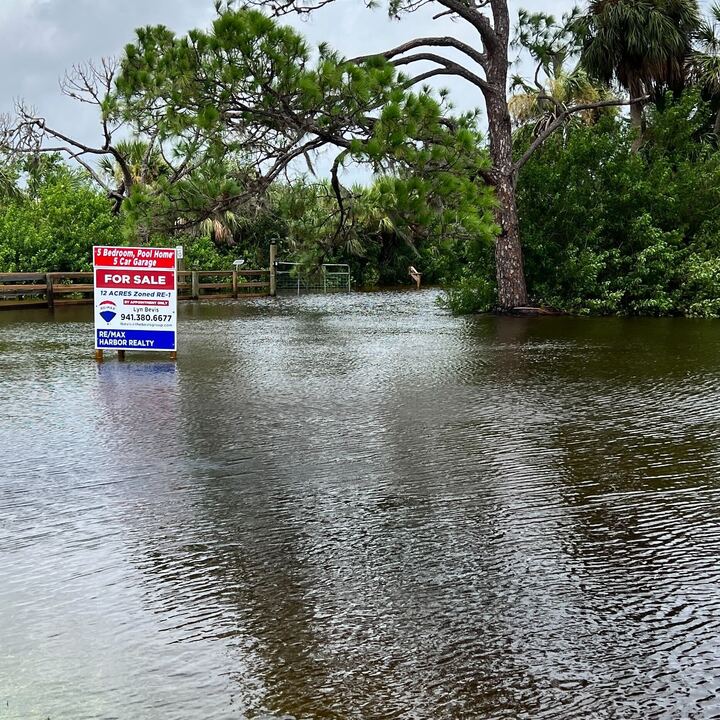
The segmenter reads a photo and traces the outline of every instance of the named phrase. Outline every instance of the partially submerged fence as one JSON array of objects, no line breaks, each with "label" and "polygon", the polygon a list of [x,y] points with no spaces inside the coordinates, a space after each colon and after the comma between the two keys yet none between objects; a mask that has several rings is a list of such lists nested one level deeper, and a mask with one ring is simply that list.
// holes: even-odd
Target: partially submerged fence
[{"label": "partially submerged fence", "polygon": [[35,306],[45,306],[52,307],[56,305],[92,302],[92,296],[94,289],[93,272],[54,272],[52,273],[0,273],[0,307]]},{"label": "partially submerged fence", "polygon": [[[49,273],[0,273],[0,308],[35,307],[41,306],[52,307],[61,305],[93,303],[94,279],[92,272],[53,272]],[[209,271],[193,270],[189,271],[178,271],[178,300],[189,300],[260,297],[271,294],[271,270],[251,270]]]},{"label": "partially submerged fence", "polygon": [[351,278],[349,264],[324,264],[318,268],[308,269],[299,263],[289,262],[278,262],[276,272],[278,292],[287,291],[299,294],[303,292],[335,292],[340,291],[349,292],[351,288]]},{"label": "partially submerged fence", "polygon": [[202,299],[247,298],[266,296],[270,294],[270,270],[233,270],[231,271],[178,271],[178,300],[190,299],[197,300]]},{"label": "partially submerged fence", "polygon": [[[318,268],[309,269],[298,263],[286,262],[275,262],[275,246],[271,245],[270,259],[271,263],[270,269],[197,270],[178,270],[177,275],[178,300],[249,298],[275,295],[276,291],[307,292],[334,292],[351,290],[351,276],[348,264],[325,264]],[[52,272],[48,273],[0,273],[0,309],[23,307],[51,307],[69,304],[93,303],[94,277],[93,272]]]}]

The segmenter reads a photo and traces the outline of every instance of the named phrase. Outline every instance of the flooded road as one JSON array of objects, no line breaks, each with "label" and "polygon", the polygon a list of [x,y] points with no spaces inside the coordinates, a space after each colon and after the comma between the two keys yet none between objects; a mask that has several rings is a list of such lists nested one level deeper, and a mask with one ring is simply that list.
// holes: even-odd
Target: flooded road
[{"label": "flooded road", "polygon": [[435,305],[436,293],[426,291],[180,305],[178,366],[151,354],[93,363],[91,307],[0,313],[0,720],[300,718],[337,719],[720,718],[720,322],[687,320],[454,318]]}]

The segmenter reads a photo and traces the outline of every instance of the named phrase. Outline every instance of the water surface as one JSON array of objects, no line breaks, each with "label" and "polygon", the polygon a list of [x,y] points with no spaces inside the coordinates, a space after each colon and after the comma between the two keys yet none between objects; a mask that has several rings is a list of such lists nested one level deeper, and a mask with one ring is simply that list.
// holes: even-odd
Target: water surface
[{"label": "water surface", "polygon": [[331,719],[720,718],[720,322],[687,320],[454,318],[435,305],[436,293],[430,291],[181,305],[179,359],[176,367],[162,355],[128,355],[128,362],[93,363],[91,307],[0,313],[0,720],[303,718]]}]

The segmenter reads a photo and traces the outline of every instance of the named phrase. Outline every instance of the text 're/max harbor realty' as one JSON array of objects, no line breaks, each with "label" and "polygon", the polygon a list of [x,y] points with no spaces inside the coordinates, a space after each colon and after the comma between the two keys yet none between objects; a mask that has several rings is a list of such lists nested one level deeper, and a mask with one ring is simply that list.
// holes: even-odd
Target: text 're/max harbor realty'
[{"label": "text 're/max harbor realty'", "polygon": [[176,351],[177,303],[176,262],[176,250],[172,248],[128,247],[107,247],[97,246],[93,248],[95,297],[95,350]]}]

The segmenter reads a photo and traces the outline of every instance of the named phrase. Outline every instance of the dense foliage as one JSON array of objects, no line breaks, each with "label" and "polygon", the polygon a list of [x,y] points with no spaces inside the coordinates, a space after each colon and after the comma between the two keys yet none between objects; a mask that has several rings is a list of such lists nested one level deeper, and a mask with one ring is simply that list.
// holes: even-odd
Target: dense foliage
[{"label": "dense foliage", "polygon": [[224,221],[224,212],[252,216],[266,201],[267,192],[300,163],[312,164],[311,155],[322,148],[334,153],[331,185],[341,226],[346,215],[340,170],[345,163],[363,164],[384,178],[390,168],[398,213],[413,212],[415,225],[428,225],[432,214],[464,197],[470,212],[489,195],[472,180],[487,164],[487,153],[481,150],[474,114],[452,117],[446,104],[432,96],[428,89],[410,90],[395,67],[379,56],[360,62],[348,62],[323,45],[316,60],[304,39],[292,28],[280,24],[256,10],[223,8],[211,27],[178,37],[162,26],[139,29],[136,42],[127,46],[112,98],[115,112],[139,130],[150,148],[170,148],[183,164],[184,177],[178,177],[177,162],[165,172],[153,173],[151,181],[133,183],[126,205],[140,227],[167,232],[191,226],[206,219]]},{"label": "dense foliage", "polygon": [[[720,309],[720,153],[712,131],[716,111],[692,91],[650,116],[642,151],[632,151],[634,132],[621,116],[605,116],[596,124],[577,123],[552,139],[525,167],[520,177],[518,195],[530,292],[535,302],[578,313],[719,315]],[[389,175],[370,186],[344,189],[345,225],[338,234],[336,199],[329,183],[301,181],[273,185],[264,203],[245,216],[236,216],[221,229],[211,223],[174,236],[151,236],[154,244],[185,244],[188,266],[228,269],[238,256],[257,267],[266,264],[269,241],[278,242],[281,257],[313,265],[323,262],[350,262],[358,286],[406,283],[409,264],[422,268],[426,281],[455,286],[450,292],[451,306],[460,313],[492,308],[494,301],[491,198],[446,190],[444,212],[429,211]],[[0,271],[87,270],[92,244],[135,242],[132,214],[113,214],[107,198],[85,176],[52,157],[23,167],[4,165],[0,205]],[[531,133],[517,143],[530,142]]]},{"label": "dense foliage", "polygon": [[[82,163],[83,173],[73,175],[84,188],[65,187],[65,203],[82,202],[94,214],[103,198],[79,178],[92,177],[110,201],[87,228],[95,242],[117,241],[119,231],[128,242],[187,245],[189,262],[208,268],[228,267],[239,255],[254,265],[266,265],[269,242],[278,242],[280,256],[314,267],[324,262],[352,262],[357,284],[393,283],[407,279],[409,264],[421,264],[427,280],[451,281],[469,243],[491,244],[495,233],[492,191],[477,179],[490,162],[477,129],[475,113],[454,115],[442,95],[434,97],[428,88],[411,89],[395,67],[380,56],[349,63],[323,45],[317,58],[297,32],[254,10],[224,7],[210,28],[178,36],[161,26],[138,29],[136,42],[127,46],[122,64],[80,69],[69,81],[73,95],[98,105],[105,141],[101,148],[72,147],[71,156]],[[41,153],[48,135],[62,141],[46,123],[25,113],[9,132],[9,151]],[[339,171],[348,162],[364,164],[376,175],[370,188],[345,188]],[[329,183],[313,179],[312,154],[325,147],[336,151]],[[66,223],[47,244],[87,247],[86,237],[62,237],[75,226]],[[23,218],[36,207],[16,184]],[[11,267],[25,267],[40,259],[36,254],[17,255]],[[115,141],[110,126],[122,123],[131,136]],[[113,206],[112,233],[97,226]],[[101,157],[94,169],[82,156]],[[306,163],[310,171],[308,178],[297,175]],[[41,197],[42,212],[54,217]]]},{"label": "dense foliage", "polygon": [[561,138],[553,139],[526,167],[520,183],[519,202],[526,247],[527,271],[532,292],[538,300],[571,311],[657,315],[672,314],[708,315],[720,313],[720,155],[714,142],[703,142],[702,133],[711,119],[709,109],[691,93],[662,113],[653,113],[642,153],[632,153],[633,134],[625,123],[608,119],[594,127],[573,127],[564,144]]},{"label": "dense foliage", "polygon": [[[267,267],[269,242],[277,243],[280,259],[300,262],[309,269],[325,262],[350,263],[356,286],[390,285],[408,282],[408,265],[421,266],[427,282],[452,283],[466,260],[478,247],[491,248],[495,228],[491,217],[492,201],[489,193],[477,193],[473,184],[464,183],[444,190],[444,208],[427,209],[425,200],[418,200],[418,194],[429,195],[428,185],[382,177],[369,188],[358,186],[344,191],[345,222],[338,226],[337,201],[329,183],[298,179],[292,184],[278,183],[270,188],[264,202],[245,215],[223,216],[223,221],[207,222],[173,235],[154,233],[146,241],[163,246],[184,245],[187,266],[205,269],[231,269],[233,260],[243,258],[251,267]],[[44,158],[39,167],[13,168],[5,166],[5,184],[0,193],[0,272],[64,271],[89,269],[93,244],[136,244],[135,216],[129,210],[114,215],[109,200],[82,172],[72,170],[56,158]]]},{"label": "dense foliage", "polygon": [[[224,5],[212,27],[177,36],[162,26],[140,29],[120,65],[82,71],[70,87],[98,105],[105,141],[98,149],[71,143],[65,152],[82,165],[73,170],[47,151],[46,140],[54,137],[46,122],[24,113],[7,131],[0,166],[0,272],[87,269],[93,243],[184,244],[187,265],[210,269],[229,268],[237,257],[256,267],[267,265],[269,242],[278,243],[280,257],[312,267],[328,262],[349,262],[357,287],[408,283],[408,265],[418,266],[426,282],[448,286],[448,306],[461,313],[500,307],[494,242],[504,225],[498,208],[508,201],[493,178],[497,161],[478,129],[476,114],[455,115],[445,93],[436,94],[403,76],[386,55],[346,60],[323,45],[315,54],[297,33],[258,12]],[[578,313],[720,316],[720,24],[720,7],[703,21],[694,0],[597,1],[556,21],[549,14],[521,12],[515,42],[538,64],[533,79],[514,78],[509,106],[514,119],[512,196],[516,197],[530,302]],[[348,163],[363,164],[374,173],[368,186],[344,187],[341,172]],[[313,163],[319,149],[335,151],[329,180],[318,180]],[[628,113],[617,110],[617,99],[625,93],[644,96]],[[121,140],[112,137],[116,123],[127,133]]]},{"label": "dense foliage", "polygon": [[121,219],[113,215],[107,199],[82,175],[55,159],[44,158],[42,162],[30,168],[22,187],[18,184],[21,178],[19,170],[15,176],[15,182],[0,192],[0,272],[32,272],[86,270],[91,268],[92,247],[100,239],[108,244],[123,242]]}]

